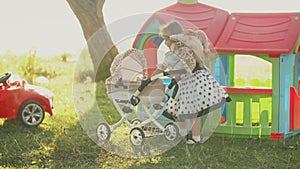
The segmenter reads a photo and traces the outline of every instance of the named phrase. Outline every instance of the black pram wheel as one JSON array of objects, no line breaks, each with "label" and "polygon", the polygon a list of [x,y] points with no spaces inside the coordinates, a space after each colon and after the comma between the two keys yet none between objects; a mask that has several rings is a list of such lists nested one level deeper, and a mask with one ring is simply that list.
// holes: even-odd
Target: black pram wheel
[{"label": "black pram wheel", "polygon": [[104,122],[100,122],[102,123],[99,123],[96,129],[96,133],[98,140],[103,142],[104,141],[109,141],[111,134],[111,130],[108,124]]},{"label": "black pram wheel", "polygon": [[130,141],[133,146],[140,146],[144,144],[145,135],[143,130],[141,128],[137,127],[133,128],[130,132]]}]

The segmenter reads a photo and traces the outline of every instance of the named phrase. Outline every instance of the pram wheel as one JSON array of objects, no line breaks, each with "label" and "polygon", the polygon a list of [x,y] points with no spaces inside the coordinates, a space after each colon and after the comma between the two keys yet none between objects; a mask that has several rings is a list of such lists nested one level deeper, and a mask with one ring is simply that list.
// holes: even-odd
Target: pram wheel
[{"label": "pram wheel", "polygon": [[133,119],[131,123],[133,126],[133,127],[137,127],[142,121],[138,119]]},{"label": "pram wheel", "polygon": [[144,140],[145,136],[144,132],[141,128],[137,127],[136,127],[132,129],[130,133],[130,141],[132,145],[136,146],[140,146],[144,144]]},{"label": "pram wheel", "polygon": [[102,123],[99,123],[96,129],[96,134],[99,141],[109,141],[111,134],[111,130],[108,124],[104,122],[100,122]]},{"label": "pram wheel", "polygon": [[168,123],[165,127],[165,132],[164,130],[165,138],[169,141],[173,141],[177,139],[178,137],[179,139],[179,130],[178,126],[173,123]]}]

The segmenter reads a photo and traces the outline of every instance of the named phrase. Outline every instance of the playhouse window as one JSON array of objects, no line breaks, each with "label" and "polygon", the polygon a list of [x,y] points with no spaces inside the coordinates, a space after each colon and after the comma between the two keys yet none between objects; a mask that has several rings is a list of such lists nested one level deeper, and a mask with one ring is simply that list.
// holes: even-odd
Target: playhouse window
[{"label": "playhouse window", "polygon": [[[224,116],[228,119],[228,123],[235,126],[240,126],[251,129],[249,131],[251,134],[253,127],[256,128],[262,126],[269,127],[272,123],[272,64],[268,60],[268,56],[261,56],[261,57],[250,55],[234,55],[229,57],[229,78],[231,86],[225,86],[226,90],[232,98],[232,101],[228,107],[228,109]],[[231,70],[235,70],[232,73]]]},{"label": "playhouse window", "polygon": [[234,86],[239,87],[266,87],[271,88],[272,86],[272,64],[269,62],[259,57],[254,56],[250,55],[235,55],[234,58],[235,62],[234,63]]}]

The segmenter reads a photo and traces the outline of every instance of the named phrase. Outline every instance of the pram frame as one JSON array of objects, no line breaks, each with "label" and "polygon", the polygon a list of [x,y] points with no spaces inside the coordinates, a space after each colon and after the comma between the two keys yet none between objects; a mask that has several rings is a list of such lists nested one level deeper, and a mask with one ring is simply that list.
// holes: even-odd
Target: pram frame
[{"label": "pram frame", "polygon": [[[174,119],[172,120],[164,126],[157,121],[157,117],[163,113],[165,109],[163,109],[166,103],[170,99],[169,92],[173,86],[168,86],[165,90],[164,95],[165,93],[165,98],[158,104],[153,105],[154,112],[150,113],[149,108],[145,105],[142,104],[141,106],[148,117],[147,119],[143,121],[138,119],[134,119],[131,123],[127,118],[128,116],[140,102],[140,95],[145,88],[151,83],[156,80],[162,77],[168,76],[180,73],[182,73],[182,70],[177,71],[163,72],[155,75],[145,80],[143,80],[138,88],[131,97],[129,101],[125,99],[130,97],[124,95],[124,99],[116,100],[113,95],[119,94],[123,95],[131,93],[119,91],[109,95],[114,104],[115,105],[119,102],[123,102],[127,106],[124,106],[122,110],[120,106],[114,106],[120,114],[121,118],[118,122],[112,125],[108,125],[107,123],[103,122],[99,123],[97,127],[97,135],[99,140],[104,141],[109,141],[111,133],[117,128],[124,123],[130,128],[130,142],[135,146],[139,146],[144,144],[144,139],[147,137],[151,137],[159,135],[164,135],[167,140],[172,141],[176,140],[179,136],[179,129]],[[145,127],[146,125],[152,123],[158,128],[150,128]],[[151,134],[146,133],[149,129],[151,130]],[[130,112],[124,111],[124,107],[127,110],[131,110]],[[103,131],[98,131],[101,129]]]},{"label": "pram frame", "polygon": [[[117,123],[110,125],[106,122],[101,122],[97,124],[96,130],[96,134],[98,141],[105,142],[110,140],[111,133],[124,123],[131,129],[137,124],[141,122],[141,120],[135,119],[130,122],[128,119],[128,117],[134,109],[134,108],[130,103],[129,99],[132,95],[132,89],[138,84],[133,81],[123,81],[122,78],[120,69],[122,68],[121,63],[122,65],[123,60],[129,56],[139,64],[143,65],[143,69],[140,72],[144,79],[147,77],[148,71],[144,68],[148,65],[145,60],[143,60],[144,56],[136,49],[130,49],[125,52],[115,57],[110,69],[112,76],[107,79],[106,78],[107,92],[115,107],[121,116],[121,119]],[[141,94],[146,96],[150,92],[146,90]],[[145,122],[147,123],[153,121],[151,118]],[[124,104],[122,109],[119,105],[121,103]],[[162,82],[163,89],[166,88]],[[151,93],[152,88],[149,88]],[[120,97],[124,95],[124,98]],[[137,89],[135,87],[134,91]],[[159,114],[158,112],[154,114]],[[140,89],[140,85],[139,86]]]},{"label": "pram frame", "polygon": [[[151,106],[151,110],[146,106],[142,103],[141,107],[148,117],[146,120],[135,119],[130,122],[127,118],[138,104],[142,101],[141,97],[146,95],[152,92],[153,88],[149,88],[149,84],[158,79],[162,77],[183,73],[182,69],[178,71],[178,70],[160,73],[141,81],[141,82],[137,89],[133,94],[131,93],[132,89],[130,83],[124,84],[122,80],[117,78],[120,77],[118,73],[115,73],[119,71],[121,60],[134,53],[138,55],[137,57],[143,56],[135,49],[130,49],[126,53],[119,55],[119,57],[115,59],[111,67],[111,72],[112,76],[106,80],[106,84],[111,81],[111,87],[106,89],[113,91],[113,90],[117,90],[108,94],[114,105],[121,116],[121,118],[116,124],[110,125],[105,122],[101,122],[97,125],[96,132],[96,136],[98,137],[98,141],[105,142],[110,140],[111,133],[124,123],[130,128],[130,140],[133,146],[138,146],[144,144],[144,138],[159,135],[164,135],[167,140],[173,141],[177,139],[179,135],[179,130],[177,125],[174,120],[168,123],[164,126],[157,121],[157,117],[163,113],[166,106],[165,106],[170,97],[168,94],[171,88],[167,87],[162,83],[164,94],[163,98],[161,99],[159,103]],[[155,125],[155,128],[150,127],[151,133],[148,133],[147,129],[147,125],[151,123]],[[147,77],[147,70],[143,69],[143,78]],[[122,109],[118,104],[121,103],[125,105]],[[125,98],[121,98],[119,97],[125,94]],[[118,95],[118,97],[114,96]]]},{"label": "pram frame", "polygon": [[[144,140],[146,137],[150,137],[145,134],[144,126],[150,123],[152,123],[159,128],[158,132],[155,134],[150,135],[150,136],[159,135],[164,135],[167,140],[170,141],[174,141],[178,139],[180,137],[179,132],[179,128],[176,123],[175,119],[171,119],[172,121],[168,123],[164,126],[159,123],[156,119],[160,113],[164,112],[164,109],[162,109],[169,99],[170,97],[169,92],[175,84],[176,83],[172,83],[172,85],[168,85],[168,86],[165,90],[165,99],[158,105],[162,108],[159,110],[154,111],[154,113],[149,113],[149,111],[145,111],[147,115],[149,118],[132,128],[130,132],[130,141],[132,145],[137,146],[141,146],[144,144]],[[130,99],[132,106],[136,106],[139,104],[140,100],[139,96],[140,94],[149,84],[158,79],[165,76],[175,75],[179,75],[187,72],[184,70],[175,70],[171,71],[159,73],[143,81],[142,82],[140,86]],[[143,105],[141,106],[145,109],[147,109],[147,107]]]}]

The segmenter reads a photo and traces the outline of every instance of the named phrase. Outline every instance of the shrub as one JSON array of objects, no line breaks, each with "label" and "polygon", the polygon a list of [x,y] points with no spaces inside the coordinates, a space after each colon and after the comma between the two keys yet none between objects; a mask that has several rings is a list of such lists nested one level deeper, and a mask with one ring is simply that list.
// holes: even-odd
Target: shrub
[{"label": "shrub", "polygon": [[44,58],[38,57],[36,55],[36,51],[32,52],[31,50],[28,55],[22,56],[19,57],[19,63],[17,63],[17,68],[19,68],[21,73],[20,74],[22,77],[26,79],[28,83],[33,84],[34,82],[34,78],[39,76],[43,76],[49,79],[58,76],[59,74],[55,68],[52,64],[46,65],[48,64],[42,64]]},{"label": "shrub", "polygon": [[89,53],[88,49],[83,49],[81,52],[80,56],[77,62],[77,64],[75,70],[74,80],[81,83],[86,81],[88,79],[93,79],[95,78],[95,74],[92,61]]},{"label": "shrub", "polygon": [[67,59],[72,56],[72,55],[68,53],[65,53],[60,56],[62,61],[65,62],[67,62]]},{"label": "shrub", "polygon": [[25,62],[27,63],[21,64],[21,69],[23,77],[25,77],[28,82],[29,83],[33,83],[34,76],[35,70],[35,65],[36,51],[32,52],[33,51],[30,51],[28,57],[27,55]]}]

